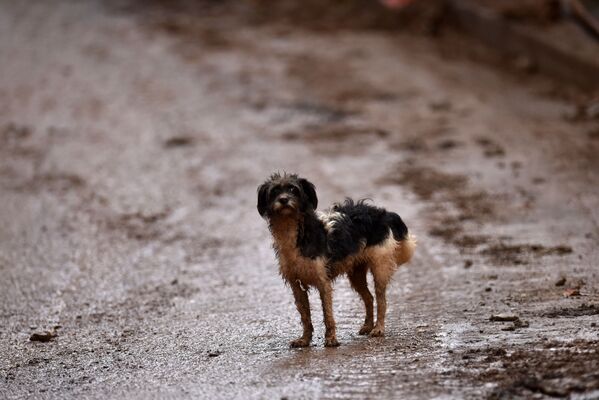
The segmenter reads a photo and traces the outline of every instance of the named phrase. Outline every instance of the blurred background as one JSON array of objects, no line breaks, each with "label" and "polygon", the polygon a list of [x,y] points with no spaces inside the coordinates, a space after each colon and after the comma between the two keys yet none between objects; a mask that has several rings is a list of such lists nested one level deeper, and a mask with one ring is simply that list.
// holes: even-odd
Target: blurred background
[{"label": "blurred background", "polygon": [[[342,2],[277,0],[212,1],[52,0],[0,1],[0,398],[225,398],[254,399],[347,398],[595,398],[599,396],[599,157],[599,2],[591,1],[346,0]],[[315,336],[312,348],[292,351],[287,345],[301,330],[291,293],[280,279],[268,229],[256,210],[256,187],[275,171],[297,172],[316,184],[321,209],[346,197],[367,198],[400,214],[421,244],[412,263],[398,270],[388,295],[387,337],[361,338],[362,303],[342,277],[335,285],[334,303],[340,349],[321,348],[324,331],[318,297],[311,294]]]}]

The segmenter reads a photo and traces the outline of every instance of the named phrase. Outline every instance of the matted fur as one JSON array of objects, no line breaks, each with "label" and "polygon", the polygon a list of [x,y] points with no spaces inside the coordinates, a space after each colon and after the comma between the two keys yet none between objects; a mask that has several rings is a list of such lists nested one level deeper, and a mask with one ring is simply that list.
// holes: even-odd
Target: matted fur
[{"label": "matted fur", "polygon": [[[325,346],[338,346],[332,307],[332,281],[340,275],[347,275],[352,286],[363,299],[366,310],[366,319],[359,333],[383,336],[386,307],[386,287],[398,267],[411,259],[414,253],[416,242],[398,215],[360,201],[356,203],[349,199],[342,203],[335,204],[328,211],[316,213],[317,197],[312,183],[294,174],[273,174],[258,190],[258,211],[268,222],[273,238],[273,244],[279,263],[281,276],[291,286],[304,330],[302,337],[290,343],[295,348],[309,345],[313,333],[307,289],[313,287],[318,289],[322,301],[325,326]],[[367,286],[366,274],[369,270],[373,274],[377,304],[377,316],[375,325],[373,311],[373,297]]]}]

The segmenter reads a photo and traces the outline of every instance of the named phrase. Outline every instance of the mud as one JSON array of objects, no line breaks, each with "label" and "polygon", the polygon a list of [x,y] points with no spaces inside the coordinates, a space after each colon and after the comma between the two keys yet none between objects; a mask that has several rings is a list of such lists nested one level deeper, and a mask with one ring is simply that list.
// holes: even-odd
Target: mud
[{"label": "mud", "polygon": [[[0,398],[228,398],[492,398],[599,397],[597,381],[599,218],[597,119],[592,117],[592,99],[546,79],[472,57],[451,32],[434,38],[412,32],[436,33],[437,15],[424,16],[420,27],[379,26],[379,9],[370,9],[363,19],[348,20],[343,13],[366,2],[351,2],[310,24],[318,9],[298,14],[283,3],[269,11],[256,2],[54,1],[34,3],[5,2],[0,5],[0,285]],[[257,185],[276,169],[298,172],[316,183],[321,208],[346,197],[367,198],[400,214],[420,242],[414,261],[398,271],[388,291],[387,336],[381,339],[358,336],[364,306],[343,278],[335,284],[334,305],[340,348],[322,348],[324,331],[318,299],[312,296],[314,346],[301,350],[288,348],[302,328],[290,293],[279,277],[268,230],[255,209]],[[491,315],[516,314],[515,321],[489,321]]]}]

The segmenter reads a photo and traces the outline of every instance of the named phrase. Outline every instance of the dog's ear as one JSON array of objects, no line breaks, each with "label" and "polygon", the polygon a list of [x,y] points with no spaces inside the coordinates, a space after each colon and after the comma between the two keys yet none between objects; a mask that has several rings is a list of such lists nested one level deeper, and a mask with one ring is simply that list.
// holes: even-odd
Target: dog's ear
[{"label": "dog's ear", "polygon": [[263,217],[264,217],[267,211],[268,203],[268,192],[269,186],[267,183],[263,183],[265,184],[260,185],[257,190],[258,194],[257,207],[259,214]]},{"label": "dog's ear", "polygon": [[312,183],[305,179],[301,178],[300,180],[299,178],[299,183],[301,186],[311,206],[314,210],[317,208],[318,203],[318,199],[316,194],[315,187]]}]

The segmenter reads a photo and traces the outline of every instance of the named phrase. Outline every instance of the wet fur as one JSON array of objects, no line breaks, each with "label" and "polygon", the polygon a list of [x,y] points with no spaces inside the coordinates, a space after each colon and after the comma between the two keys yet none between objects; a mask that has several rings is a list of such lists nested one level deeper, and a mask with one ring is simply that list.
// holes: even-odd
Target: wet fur
[{"label": "wet fur", "polygon": [[[294,347],[308,346],[312,337],[312,327],[307,289],[313,287],[318,289],[322,301],[325,326],[325,346],[338,346],[332,306],[332,280],[346,273],[352,286],[361,297],[366,307],[366,319],[359,333],[380,336],[384,335],[384,322],[386,310],[386,287],[398,266],[411,260],[416,244],[402,220],[397,214],[361,201],[355,202],[350,199],[334,205],[328,211],[316,214],[315,210],[318,202],[313,184],[294,174],[273,174],[258,190],[258,211],[268,222],[273,238],[273,244],[280,266],[280,274],[292,289],[304,330],[302,337],[290,343]],[[375,325],[373,307],[373,297],[368,288],[366,276],[369,270],[373,275],[377,302],[377,316]]]}]

